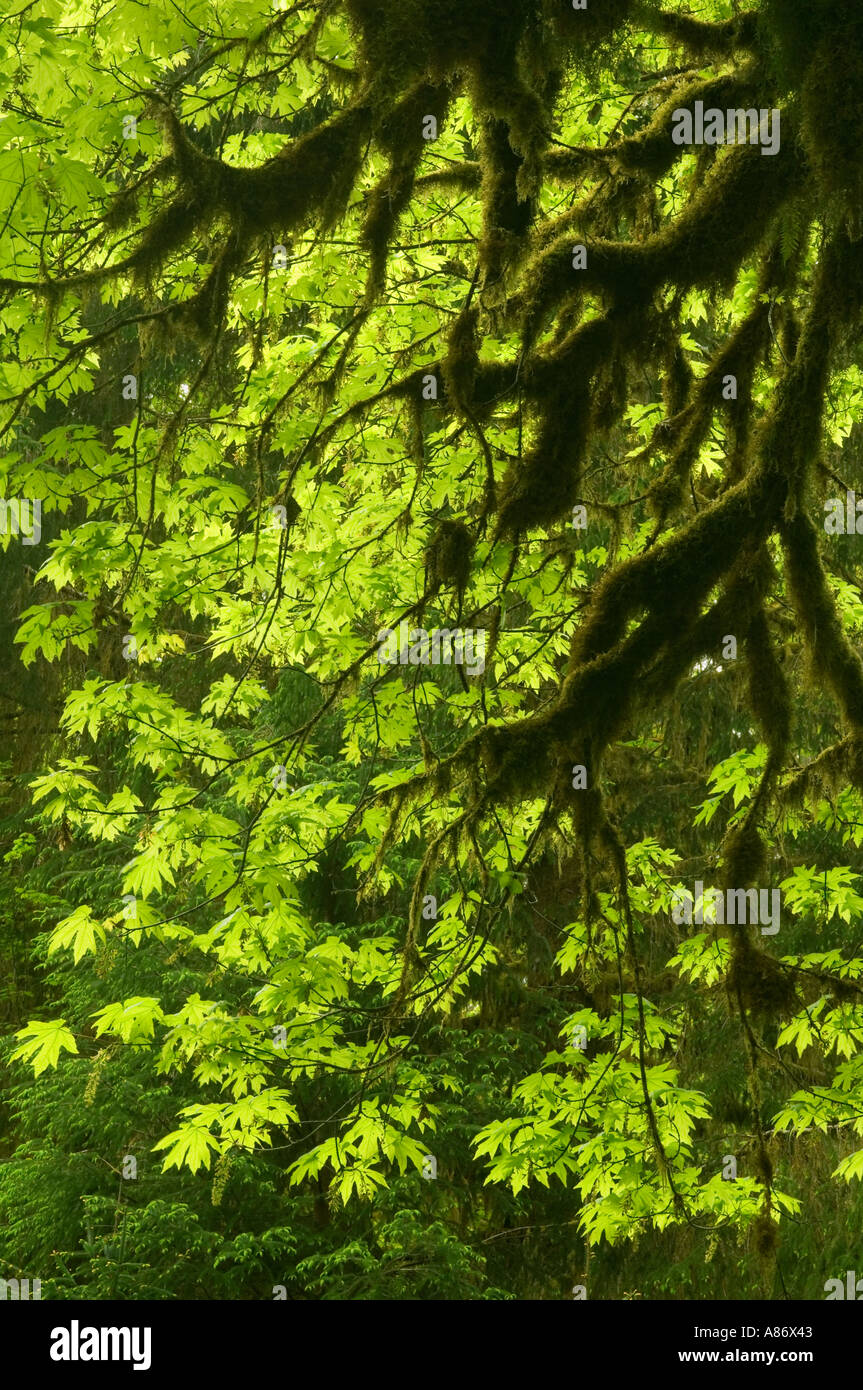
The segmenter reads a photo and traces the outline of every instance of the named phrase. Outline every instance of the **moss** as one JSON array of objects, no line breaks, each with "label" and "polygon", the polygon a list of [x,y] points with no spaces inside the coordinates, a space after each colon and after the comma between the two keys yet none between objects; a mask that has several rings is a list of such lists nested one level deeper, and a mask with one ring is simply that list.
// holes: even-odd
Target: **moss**
[{"label": "moss", "polygon": [[752,1232],[753,1243],[757,1259],[764,1264],[770,1264],[774,1261],[779,1248],[780,1240],[778,1224],[766,1214],[762,1212],[753,1223]]},{"label": "moss", "polygon": [[545,400],[546,410],[540,423],[536,441],[523,460],[512,468],[504,480],[505,498],[500,509],[497,534],[512,533],[538,525],[547,525],[569,513],[578,498],[581,463],[588,434],[591,405],[588,383],[562,385],[557,393]]},{"label": "moss", "polygon": [[789,1016],[799,1008],[799,995],[790,974],[768,955],[752,946],[750,942],[736,937],[728,978],[729,987],[739,998],[743,1006],[758,1018],[775,1019]]},{"label": "moss", "polygon": [[726,888],[747,888],[756,883],[766,868],[766,852],[763,840],[756,826],[748,820],[730,832],[723,848],[724,865],[723,880]]},{"label": "moss", "polygon": [[679,343],[674,341],[667,352],[662,386],[666,413],[667,416],[676,416],[684,407],[689,397],[694,378],[689,362]]},{"label": "moss", "polygon": [[629,401],[629,373],[626,355],[620,351],[608,362],[604,363],[597,373],[594,382],[593,399],[589,426],[591,434],[607,434],[623,414]]},{"label": "moss", "polygon": [[604,166],[607,160],[607,152],[600,147],[583,147],[578,149],[564,148],[548,150],[544,158],[544,170],[549,177],[566,182],[577,182],[598,166]]},{"label": "moss", "polygon": [[863,730],[863,663],[844,632],[818,553],[817,534],[813,525],[801,511],[782,530],[789,588],[812,654],[812,678],[819,687],[826,678],[839,702],[846,720],[857,730]]},{"label": "moss", "polygon": [[[546,525],[569,515],[579,495],[581,468],[593,411],[591,381],[602,363],[607,362],[617,333],[623,329],[623,320],[609,317],[590,321],[574,331],[556,349],[536,359],[524,375],[524,393],[536,414],[535,437],[524,459],[512,465],[503,482],[503,493],[496,535],[512,533],[529,526]],[[629,320],[625,328],[636,335],[638,322]]]},{"label": "moss", "polygon": [[201,288],[191,297],[177,306],[176,317],[189,326],[194,333],[206,341],[215,337],[224,321],[231,282],[243,261],[245,248],[238,238],[228,242],[217,257]]},{"label": "moss", "polygon": [[370,252],[370,267],[366,295],[367,301],[375,300],[384,287],[389,247],[400,218],[410,201],[413,192],[417,167],[427,148],[421,134],[424,116],[433,115],[441,129],[445,120],[451,94],[447,86],[421,81],[384,113],[377,126],[377,141],[390,158],[388,174],[370,193],[360,236]]},{"label": "moss", "polygon": [[797,0],[763,0],[758,21],[760,46],[770,60],[771,71],[776,81],[784,84],[787,89],[799,86],[813,55],[827,35],[853,18],[860,10],[855,0],[811,0],[803,6]]},{"label": "moss", "polygon": [[140,201],[138,189],[123,189],[113,197],[103,218],[103,226],[110,231],[119,230],[128,225],[136,219],[140,208]]},{"label": "moss", "polygon": [[200,210],[192,198],[180,198],[175,199],[154,218],[147,228],[137,248],[129,259],[129,265],[137,283],[149,283],[172,254],[180,250],[194,233],[200,218]]},{"label": "moss", "polygon": [[822,194],[834,200],[855,225],[854,237],[861,236],[860,209],[863,194],[863,173],[860,162],[860,149],[863,142],[863,114],[860,107],[859,94],[863,77],[863,24],[858,7],[856,16],[832,27],[813,49],[800,90],[801,132],[808,159]]},{"label": "moss", "polygon": [[748,690],[750,705],[761,728],[762,735],[770,749],[770,772],[778,771],[786,754],[791,734],[792,708],[790,689],[772,642],[766,615],[763,608],[759,607],[750,624],[746,635],[745,652],[748,671]]},{"label": "moss", "polygon": [[826,749],[799,771],[790,776],[780,791],[781,799],[786,805],[795,807],[801,805],[807,797],[815,802],[836,792],[847,783],[863,789],[863,733],[852,734]]},{"label": "moss", "polygon": [[456,410],[463,412],[472,412],[474,391],[479,365],[478,307],[468,303],[454,319],[447,336],[447,352],[443,365],[443,376],[447,396]]},{"label": "moss", "polygon": [[621,170],[636,172],[655,182],[667,175],[686,150],[672,141],[675,111],[682,107],[692,109],[696,101],[703,102],[705,108],[747,108],[763,104],[763,88],[752,66],[748,65],[742,72],[735,71],[707,78],[700,74],[694,81],[688,72],[666,84],[670,90],[659,103],[648,124],[636,134],[615,140],[605,148],[610,162]]},{"label": "moss", "polygon": [[494,280],[500,277],[506,264],[519,252],[534,215],[534,198],[520,190],[520,176],[524,167],[524,157],[513,149],[508,122],[500,119],[489,118],[481,123],[480,141],[482,180],[482,235],[478,253],[478,261],[487,279]]},{"label": "moss", "polygon": [[790,306],[785,306],[781,319],[781,343],[783,356],[788,363],[794,360],[800,340],[801,324],[799,317]]},{"label": "moss", "polygon": [[755,1158],[755,1165],[759,1179],[767,1189],[771,1186],[773,1179],[773,1167],[769,1155],[765,1149],[759,1148],[756,1153]]},{"label": "moss", "polygon": [[680,633],[657,652],[655,661],[639,682],[638,695],[639,704],[650,709],[661,703],[690,671],[695,662],[706,657],[713,657],[721,647],[722,639],[734,627],[746,627],[758,598],[749,582],[738,577],[733,573],[726,581],[726,593],[694,622],[687,631]]},{"label": "moss", "polygon": [[802,171],[785,144],[771,162],[770,176],[766,178],[759,149],[749,146],[737,147],[716,163],[701,192],[669,226],[638,244],[586,238],[587,262],[583,269],[572,269],[573,246],[579,239],[569,226],[537,254],[525,271],[526,290],[517,306],[522,308],[525,345],[531,347],[551,311],[572,298],[594,293],[601,296],[620,323],[648,308],[660,286],[671,280],[680,290],[700,287],[730,286],[742,259],[762,243],[777,212],[799,186]]},{"label": "moss", "polygon": [[739,48],[752,49],[758,46],[759,32],[759,12],[755,10],[741,13],[728,20],[716,22],[699,20],[687,15],[655,9],[651,6],[639,5],[637,18],[654,32],[662,35],[698,57],[711,57],[728,58]]},{"label": "moss", "polygon": [[683,608],[695,613],[722,574],[731,567],[744,544],[764,535],[770,526],[769,517],[764,515],[767,488],[764,480],[756,477],[731,488],[711,509],[699,514],[662,546],[621,563],[598,587],[585,621],[573,642],[570,669],[615,645],[632,614],[645,609],[664,616],[665,624],[672,630]]},{"label": "moss", "polygon": [[362,166],[364,146],[373,129],[373,111],[367,103],[358,101],[289,145],[282,153],[256,170],[233,170],[227,191],[236,208],[252,226],[292,229],[317,213],[322,230],[330,227],[343,213]]},{"label": "moss", "polygon": [[360,67],[365,73],[379,74],[392,90],[402,90],[407,83],[427,74],[434,80],[458,68],[479,65],[488,50],[505,41],[507,47],[512,48],[534,7],[530,0],[517,7],[501,6],[498,0],[477,0],[468,7],[459,0],[347,0],[345,9],[360,38],[361,46]]},{"label": "moss", "polygon": [[443,586],[452,586],[462,595],[469,582],[474,541],[468,528],[461,521],[448,519],[438,522],[426,548],[425,557],[430,581],[435,590]]},{"label": "moss", "polygon": [[[767,305],[759,302],[715,353],[704,374],[696,384],[686,366],[677,366],[677,379],[669,372],[668,401],[673,417],[662,425],[662,441],[672,447],[668,463],[650,490],[651,505],[659,528],[664,528],[669,516],[683,500],[683,485],[695,465],[716,413],[723,407],[731,417],[734,451],[728,471],[730,479],[737,481],[743,475],[752,403],[751,385],[758,360],[764,353],[769,337]],[[737,401],[725,403],[722,398],[722,381],[729,372],[737,378],[739,394]],[[676,359],[682,357],[677,341],[671,345]],[[766,277],[762,275],[761,285],[765,285]]]},{"label": "moss", "polygon": [[[820,377],[830,341],[823,322],[824,296],[816,295],[801,345],[800,362],[794,364],[757,441],[763,458],[757,468],[663,545],[620,564],[596,590],[583,623],[574,640],[568,670],[558,702],[549,714],[515,727],[511,744],[505,735],[495,735],[496,753],[491,770],[494,786],[509,793],[533,779],[515,777],[509,759],[524,758],[535,768],[534,787],[549,765],[552,751],[578,730],[589,738],[596,758],[617,730],[633,702],[632,690],[640,673],[653,667],[655,695],[668,697],[681,665],[669,659],[659,666],[655,655],[680,644],[701,620],[700,608],[712,588],[746,551],[758,546],[777,525],[788,494],[788,480],[778,472],[778,438],[787,441],[790,429],[804,445],[813,428],[812,407],[799,389],[800,378]],[[573,460],[555,454],[553,446],[528,456],[523,477],[513,477],[501,516],[517,527],[520,518],[559,514],[565,509],[574,475]],[[787,697],[762,627],[753,619],[750,684],[763,720],[775,723],[775,756],[786,741],[789,721]],[[589,328],[603,349],[611,327],[607,318],[577,330],[576,344]],[[635,632],[621,643],[626,624],[639,612],[646,613]],[[572,432],[573,415],[548,413]],[[670,686],[660,691],[655,675],[661,671]],[[554,405],[546,394],[543,405]],[[546,466],[550,456],[557,466]]]},{"label": "moss", "polygon": [[548,0],[546,10],[552,23],[562,38],[581,54],[609,43],[615,35],[628,21],[635,7],[635,0],[590,0],[586,9],[575,12],[569,4],[563,5]]}]

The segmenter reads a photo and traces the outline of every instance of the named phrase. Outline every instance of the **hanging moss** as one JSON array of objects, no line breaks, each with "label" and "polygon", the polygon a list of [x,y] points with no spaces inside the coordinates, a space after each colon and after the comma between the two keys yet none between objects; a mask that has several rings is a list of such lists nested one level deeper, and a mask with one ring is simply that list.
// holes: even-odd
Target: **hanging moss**
[{"label": "hanging moss", "polygon": [[674,416],[683,410],[691,391],[694,377],[688,359],[677,341],[670,343],[670,351],[666,353],[665,369],[663,373],[663,388],[666,416]]},{"label": "hanging moss", "polygon": [[124,189],[113,197],[103,218],[103,224],[106,230],[111,231],[119,230],[136,220],[140,210],[140,201],[138,189]]},{"label": "hanging moss", "polygon": [[859,9],[854,0],[811,0],[803,6],[797,0],[763,0],[758,16],[758,42],[770,62],[770,70],[775,80],[784,84],[788,90],[799,86],[813,55],[826,35],[838,25],[842,26]]},{"label": "hanging moss", "polygon": [[740,999],[744,1008],[750,1011],[756,1018],[773,1020],[791,1015],[799,1009],[799,995],[790,973],[766,953],[754,947],[741,931],[735,934],[728,980],[729,987]]},{"label": "hanging moss", "polygon": [[479,365],[478,307],[469,303],[454,319],[447,337],[447,354],[443,363],[443,375],[447,395],[456,411],[472,412],[475,386]]},{"label": "hanging moss", "polygon": [[591,405],[588,384],[561,385],[558,392],[546,399],[548,410],[540,426],[537,442],[519,464],[514,466],[504,481],[506,497],[500,511],[497,534],[510,533],[538,525],[547,525],[569,512],[579,495],[580,466],[587,437]]},{"label": "hanging moss", "polygon": [[534,6],[530,0],[520,7],[503,7],[495,0],[477,0],[468,7],[457,0],[346,0],[345,9],[361,41],[360,67],[363,71],[379,75],[395,91],[402,90],[407,83],[427,74],[435,81],[455,68],[479,64],[488,50],[501,42],[512,48]]},{"label": "hanging moss", "polygon": [[738,576],[735,570],[726,582],[726,593],[693,623],[687,632],[679,634],[657,652],[655,661],[639,682],[638,701],[646,709],[656,708],[690,672],[695,662],[714,656],[720,649],[723,638],[734,626],[746,628],[759,598],[749,581]]},{"label": "hanging moss", "polygon": [[434,116],[439,129],[443,127],[451,95],[448,87],[424,81],[418,83],[381,118],[377,130],[378,142],[389,157],[390,165],[387,175],[371,192],[361,232],[361,239],[369,251],[370,264],[366,298],[373,303],[384,287],[390,242],[413,193],[417,167],[426,149],[422,134],[423,121],[428,116]]},{"label": "hanging moss", "polygon": [[508,122],[494,118],[482,122],[480,134],[483,231],[478,253],[478,261],[487,278],[494,280],[500,277],[504,267],[520,249],[534,214],[534,199],[521,193],[519,182],[525,159],[512,148]]},{"label": "hanging moss", "polygon": [[766,1214],[761,1214],[755,1221],[753,1227],[753,1241],[756,1255],[761,1263],[768,1265],[772,1265],[779,1247],[780,1239],[778,1224]]},{"label": "hanging moss", "polygon": [[766,868],[766,852],[763,840],[756,826],[748,818],[743,824],[730,832],[723,848],[724,863],[723,880],[725,888],[747,888],[756,884]]},{"label": "hanging moss", "polygon": [[[662,425],[662,440],[672,448],[668,463],[650,490],[651,505],[659,528],[664,528],[670,515],[683,502],[685,481],[694,467],[715,415],[724,406],[731,416],[735,449],[728,471],[729,478],[736,481],[743,473],[749,435],[749,421],[752,410],[751,384],[758,359],[764,352],[768,339],[768,308],[760,301],[716,353],[697,384],[689,373],[687,398],[681,396],[682,376],[677,378],[677,394],[669,399],[669,406],[678,405],[671,419]],[[728,374],[734,375],[738,383],[738,401],[723,403],[722,384]],[[682,357],[676,340],[672,345],[675,355]]]},{"label": "hanging moss", "polygon": [[243,260],[245,248],[238,238],[233,243],[229,242],[217,258],[201,289],[177,308],[176,317],[182,320],[201,338],[208,341],[215,336],[224,322],[231,282]]},{"label": "hanging moss", "polygon": [[610,162],[622,170],[638,173],[653,183],[667,175],[676,161],[682,157],[684,149],[673,141],[674,113],[680,108],[693,109],[695,101],[701,101],[706,109],[746,108],[763,105],[763,81],[759,83],[756,69],[748,64],[743,70],[720,74],[706,79],[701,74],[695,81],[689,73],[673,78],[665,85],[667,89],[648,124],[636,134],[619,138],[609,144],[604,152]]},{"label": "hanging moss", "polygon": [[761,728],[762,735],[769,746],[771,755],[771,771],[776,771],[781,767],[790,741],[792,713],[790,689],[772,642],[766,615],[761,606],[751,621],[747,632],[745,650],[748,672],[748,693],[751,706]]},{"label": "hanging moss", "polygon": [[474,541],[470,532],[462,521],[446,519],[438,523],[427,545],[425,556],[430,581],[435,589],[445,586],[453,586],[461,596],[469,582]]},{"label": "hanging moss", "polygon": [[818,553],[817,534],[813,525],[803,513],[798,512],[784,528],[783,537],[789,588],[809,643],[813,660],[812,678],[819,685],[826,679],[839,701],[846,719],[858,730],[863,729],[863,663],[846,636],[836,609]]},{"label": "hanging moss", "polygon": [[560,35],[582,53],[607,43],[628,20],[635,9],[635,0],[590,0],[586,9],[574,11],[570,5],[548,0],[547,13]]},{"label": "hanging moss", "polygon": [[200,210],[193,199],[178,198],[170,203],[150,224],[136,250],[127,260],[137,283],[151,283],[156,274],[172,254],[183,248],[194,232],[199,222]]},{"label": "hanging moss", "polygon": [[686,50],[700,57],[712,57],[729,58],[738,49],[753,49],[759,45],[759,11],[753,10],[741,13],[728,20],[715,22],[699,20],[687,15],[665,11],[641,5],[638,10],[638,20],[674,43],[682,45]]},{"label": "hanging moss", "polygon": [[859,154],[863,137],[863,115],[860,108],[859,94],[863,77],[863,17],[858,6],[850,13],[837,5],[836,20],[811,51],[800,93],[802,140],[822,194],[834,200],[848,220],[853,239],[863,236],[863,223],[860,212],[863,183]]},{"label": "hanging moss", "polygon": [[823,798],[831,796],[846,784],[863,787],[863,734],[852,734],[824,750],[805,767],[788,778],[781,790],[781,798],[784,804],[793,807],[800,806],[807,797],[814,803]]}]

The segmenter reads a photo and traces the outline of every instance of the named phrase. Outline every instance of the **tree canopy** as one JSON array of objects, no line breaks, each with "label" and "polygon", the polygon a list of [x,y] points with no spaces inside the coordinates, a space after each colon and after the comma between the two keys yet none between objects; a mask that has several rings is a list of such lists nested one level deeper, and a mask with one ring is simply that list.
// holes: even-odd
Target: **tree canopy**
[{"label": "tree canopy", "polygon": [[0,1199],[8,1271],[38,1267],[54,1296],[379,1298],[653,1297],[817,1296],[848,1259],[863,1167],[863,945],[857,942],[863,813],[863,604],[855,526],[861,391],[863,13],[858,0],[707,0],[692,16],[667,0],[197,0],[113,6],[100,0],[38,0],[8,18],[0,35],[0,468],[4,634],[0,710],[10,730],[3,789],[5,1124]]}]

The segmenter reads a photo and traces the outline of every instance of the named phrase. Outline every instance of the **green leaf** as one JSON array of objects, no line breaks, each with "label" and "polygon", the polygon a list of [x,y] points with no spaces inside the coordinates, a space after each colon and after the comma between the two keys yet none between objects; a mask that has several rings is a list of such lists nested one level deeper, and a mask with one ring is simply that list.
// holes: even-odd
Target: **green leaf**
[{"label": "green leaf", "polygon": [[21,1059],[32,1063],[35,1076],[38,1076],[49,1067],[57,1067],[61,1051],[78,1053],[78,1047],[74,1036],[63,1019],[46,1022],[31,1022],[15,1034],[16,1038],[28,1040],[12,1053],[13,1060]]}]

